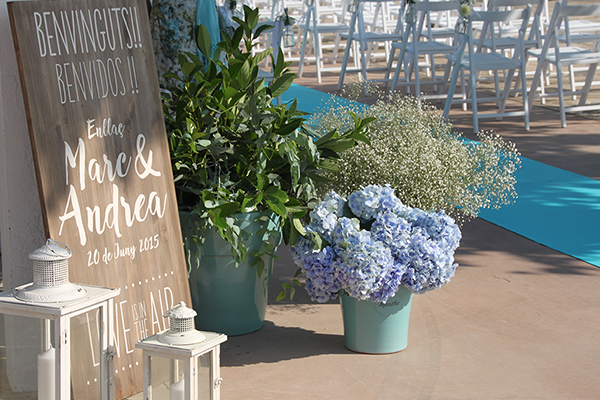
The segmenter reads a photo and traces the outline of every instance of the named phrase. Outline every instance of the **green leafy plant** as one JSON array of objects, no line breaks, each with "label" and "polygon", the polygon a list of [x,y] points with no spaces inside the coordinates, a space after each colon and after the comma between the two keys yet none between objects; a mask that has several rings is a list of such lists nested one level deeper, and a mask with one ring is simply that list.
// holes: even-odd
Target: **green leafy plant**
[{"label": "green leafy plant", "polygon": [[[332,190],[345,197],[367,185],[390,185],[399,199],[407,205],[429,211],[445,211],[461,223],[477,216],[480,210],[486,208],[498,208],[514,201],[517,196],[514,186],[516,182],[515,173],[521,162],[514,143],[506,142],[497,134],[480,132],[478,142],[461,137],[434,106],[427,104],[419,104],[415,97],[393,93],[386,97],[382,97],[369,107],[356,103],[331,104],[312,116],[311,123],[324,134],[332,129],[342,129],[352,122],[346,116],[351,111],[364,118],[373,117],[368,134],[370,144],[363,143],[343,153],[338,163],[339,170],[326,174],[330,181],[321,188],[326,192]],[[343,92],[347,94],[358,93],[351,85]],[[362,82],[353,85],[362,89]]]},{"label": "green leafy plant", "polygon": [[[306,113],[298,111],[296,101],[286,104],[276,104],[275,100],[289,88],[295,78],[283,56],[275,58],[271,49],[253,53],[255,40],[270,26],[258,26],[258,10],[244,6],[244,19],[233,18],[240,26],[230,35],[222,31],[223,38],[212,55],[210,38],[205,27],[199,26],[198,45],[205,60],[201,60],[196,54],[186,53],[178,56],[184,78],[171,74],[166,77],[177,83],[162,95],[176,188],[180,209],[189,211],[197,217],[198,236],[193,239],[200,244],[204,243],[206,230],[213,227],[232,245],[232,255],[238,264],[250,255],[260,277],[264,265],[261,256],[272,253],[275,240],[265,240],[265,245],[252,254],[248,254],[244,240],[247,235],[240,227],[235,217],[237,213],[260,211],[263,221],[270,218],[277,222],[279,228],[265,233],[272,238],[282,233],[285,243],[294,244],[304,232],[300,219],[306,214],[309,202],[316,200],[319,185],[326,181],[321,174],[337,170],[334,162],[341,152],[356,145],[358,141],[367,141],[365,134],[369,119],[359,119],[349,113],[352,121],[342,134],[334,129],[318,137],[305,122]],[[259,76],[259,64],[269,57],[273,66],[272,81],[268,86]]]}]

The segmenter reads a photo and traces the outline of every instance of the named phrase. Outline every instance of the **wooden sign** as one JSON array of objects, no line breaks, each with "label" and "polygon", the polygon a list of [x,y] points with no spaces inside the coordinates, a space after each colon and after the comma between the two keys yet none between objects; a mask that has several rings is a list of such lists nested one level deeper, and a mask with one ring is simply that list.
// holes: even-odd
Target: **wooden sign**
[{"label": "wooden sign", "polygon": [[[142,352],[135,349],[135,342],[169,327],[162,314],[179,300],[191,304],[173,180],[146,5],[142,0],[59,0],[55,1],[13,2],[8,5],[38,181],[46,234],[70,247],[73,255],[69,262],[71,282],[121,288],[121,296],[115,299],[113,340],[115,345],[115,376],[116,398],[123,398],[142,390]],[[92,399],[97,396],[98,356],[92,350],[98,332],[89,318],[81,323],[83,340],[73,335],[75,355],[73,390],[78,399]]]}]

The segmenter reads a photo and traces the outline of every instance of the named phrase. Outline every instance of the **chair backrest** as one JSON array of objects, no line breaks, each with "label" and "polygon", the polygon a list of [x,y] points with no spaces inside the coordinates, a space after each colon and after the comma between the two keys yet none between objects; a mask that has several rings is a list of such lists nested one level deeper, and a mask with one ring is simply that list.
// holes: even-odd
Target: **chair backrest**
[{"label": "chair backrest", "polygon": [[[559,40],[560,28],[563,22],[568,20],[569,17],[591,17],[600,16],[600,4],[576,5],[571,6],[558,3],[556,3],[548,28],[548,32],[542,54],[542,59],[545,58],[549,47],[552,46],[558,49],[559,45]],[[561,56],[557,52],[557,57]]]},{"label": "chair backrest", "polygon": [[[567,46],[571,46],[571,34],[572,26],[581,25],[579,26],[581,29],[582,22],[586,27],[586,32],[588,27],[592,32],[597,32],[599,24],[598,22],[592,22],[587,20],[591,15],[570,15],[576,17],[584,17],[585,20],[570,21],[568,16],[563,17],[560,25],[559,26],[563,25]],[[597,0],[578,0],[579,5],[584,5],[588,3],[597,4]],[[561,7],[568,6],[568,0],[562,0]]]},{"label": "chair backrest", "polygon": [[523,9],[516,9],[504,11],[485,11],[473,12],[469,18],[465,19],[465,26],[462,30],[456,29],[459,36],[459,48],[457,51],[460,57],[462,58],[466,49],[469,51],[469,58],[475,54],[473,40],[473,31],[472,22],[482,22],[491,28],[489,35],[491,39],[491,50],[496,51],[495,37],[496,35],[494,31],[496,23],[502,23],[517,20],[522,21],[517,40],[517,44],[512,58],[521,58],[524,52],[523,43],[525,32],[526,31],[531,11],[531,5]]},{"label": "chair backrest", "polygon": [[[414,27],[416,35],[413,36],[415,40],[419,40],[421,36],[424,36],[431,38],[430,30],[431,26],[428,22],[430,13],[435,12],[458,11],[461,2],[457,0],[439,1],[430,1],[426,0],[424,1],[420,1],[414,4],[414,9],[418,22],[418,24]],[[427,28],[428,32],[424,35],[422,33],[424,28]],[[411,23],[411,21],[407,21],[407,25]]]},{"label": "chair backrest", "polygon": [[541,45],[541,40],[543,25],[541,21],[543,11],[545,10],[547,0],[489,0],[488,6],[488,10],[492,11],[492,10],[496,11],[506,9],[513,7],[526,7],[531,4],[533,8],[533,12],[530,17],[531,20],[530,33],[527,40],[537,39]]},{"label": "chair backrest", "polygon": [[[393,17],[391,4],[392,5],[398,2],[395,0],[349,0],[349,5],[348,10],[353,13],[359,13],[359,19],[363,27],[370,26],[371,30],[374,31],[378,29],[385,32],[389,31],[393,27],[395,27],[395,33],[402,33],[403,29],[401,22],[403,13],[403,5],[406,0],[402,0],[398,12],[397,20]],[[370,13],[372,19],[370,24],[365,23],[364,17],[366,12]],[[351,6],[352,2],[355,2],[355,7]]]},{"label": "chair backrest", "polygon": [[345,21],[347,10],[347,5],[351,2],[360,0],[343,0],[339,6],[331,7],[322,7],[327,10],[323,11],[321,9],[321,4],[320,0],[302,0],[306,10],[299,23],[302,28],[310,26],[316,29],[316,25],[321,22],[322,17],[335,16],[335,14],[339,12],[341,21]]}]

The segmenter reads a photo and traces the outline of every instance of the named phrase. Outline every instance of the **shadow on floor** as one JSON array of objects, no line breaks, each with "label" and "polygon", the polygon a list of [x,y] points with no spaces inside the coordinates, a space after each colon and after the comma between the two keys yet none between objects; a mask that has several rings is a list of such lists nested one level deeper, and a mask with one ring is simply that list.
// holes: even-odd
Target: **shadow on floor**
[{"label": "shadow on floor", "polygon": [[305,358],[321,355],[342,354],[355,354],[345,348],[343,342],[343,335],[331,334],[320,334],[313,331],[297,327],[276,326],[272,321],[266,321],[264,327],[258,331],[247,335],[229,337],[227,342],[221,345],[221,366],[226,367],[239,367],[247,365],[263,363],[276,363],[281,361]]}]

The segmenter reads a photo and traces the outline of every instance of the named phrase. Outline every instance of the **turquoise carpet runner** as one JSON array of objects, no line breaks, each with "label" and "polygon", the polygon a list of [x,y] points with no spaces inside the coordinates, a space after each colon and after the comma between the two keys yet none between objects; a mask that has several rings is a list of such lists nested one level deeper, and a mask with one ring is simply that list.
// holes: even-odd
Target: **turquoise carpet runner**
[{"label": "turquoise carpet runner", "polygon": [[[481,218],[558,251],[574,257],[596,266],[600,268],[600,181],[589,178],[531,160],[522,157],[522,166],[517,172],[517,187],[518,199],[514,204],[497,210],[485,210],[479,214]],[[283,95],[283,102],[298,98],[298,109],[312,113],[322,107],[330,95],[316,90],[295,85]]]}]

